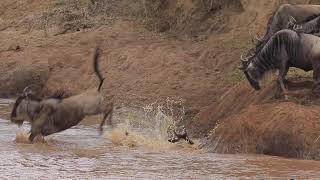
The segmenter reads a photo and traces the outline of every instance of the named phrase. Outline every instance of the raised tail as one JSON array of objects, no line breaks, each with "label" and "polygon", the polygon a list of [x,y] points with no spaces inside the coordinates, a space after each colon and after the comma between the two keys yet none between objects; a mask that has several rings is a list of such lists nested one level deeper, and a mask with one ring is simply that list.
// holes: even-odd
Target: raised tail
[{"label": "raised tail", "polygon": [[101,53],[102,50],[98,47],[95,49],[94,60],[94,70],[99,79],[100,82],[98,88],[98,92],[99,92],[103,84],[104,80],[104,78],[102,76],[100,71],[99,70],[99,63],[98,63]]}]

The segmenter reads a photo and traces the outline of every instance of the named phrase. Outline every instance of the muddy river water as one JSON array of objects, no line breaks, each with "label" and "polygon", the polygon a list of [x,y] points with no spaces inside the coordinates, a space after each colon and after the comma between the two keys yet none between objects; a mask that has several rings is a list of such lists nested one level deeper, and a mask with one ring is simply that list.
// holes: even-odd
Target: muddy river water
[{"label": "muddy river water", "polygon": [[[28,143],[27,138],[27,133],[30,127],[28,124],[24,125],[20,128],[6,120],[10,109],[8,104],[12,101],[1,99],[0,104],[0,137],[0,179],[105,179],[237,179],[241,178],[256,179],[270,179],[268,178],[283,179],[320,178],[320,162],[280,158],[276,157],[249,155],[231,155],[213,154],[182,143],[174,145],[168,143],[163,139],[147,134],[151,132],[158,132],[155,129],[151,130],[140,128],[134,128],[130,129],[129,136],[125,135],[123,128],[118,127],[110,128],[106,127],[104,135],[100,136],[97,131],[97,124],[90,121],[60,133],[45,138],[45,141],[32,144]],[[118,120],[121,114],[116,114]]]}]

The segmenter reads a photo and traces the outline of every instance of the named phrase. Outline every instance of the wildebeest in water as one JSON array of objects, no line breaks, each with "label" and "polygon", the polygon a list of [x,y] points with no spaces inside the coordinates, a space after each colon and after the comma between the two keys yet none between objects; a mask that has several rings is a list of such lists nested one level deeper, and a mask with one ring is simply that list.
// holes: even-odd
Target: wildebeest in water
[{"label": "wildebeest in water", "polygon": [[20,94],[16,100],[11,113],[11,118],[10,116],[11,122],[12,122],[19,125],[20,126],[22,125],[24,121],[28,121],[31,123],[40,111],[41,109],[41,101],[45,99],[47,100],[51,99],[52,100],[59,100],[66,96],[64,91],[57,91],[49,97],[43,98],[36,96],[31,89],[31,86],[29,86],[24,89],[22,94]]},{"label": "wildebeest in water", "polygon": [[265,44],[261,51],[256,53],[256,54],[248,59],[242,59],[242,69],[250,83],[254,89],[258,90],[262,87],[260,85],[261,79],[265,73],[270,70],[275,69],[279,70],[278,80],[280,87],[284,93],[287,100],[287,91],[284,84],[284,79],[290,67],[295,67],[307,71],[313,70],[314,88],[317,88],[320,82],[320,37],[309,34],[302,33],[298,33],[292,30],[281,30],[271,37],[269,41]]},{"label": "wildebeest in water", "polygon": [[97,89],[88,91],[77,95],[65,98],[58,96],[52,98],[38,99],[33,98],[30,93],[28,93],[18,98],[13,109],[11,121],[21,125],[27,116],[31,123],[31,127],[29,139],[31,142],[38,135],[46,136],[55,133],[60,132],[78,124],[79,122],[83,120],[85,116],[89,115],[104,114],[103,119],[100,124],[100,132],[102,132],[105,121],[108,117],[108,123],[111,124],[113,106],[112,102],[108,103],[100,92],[104,81],[104,79],[98,69],[98,62],[101,52],[100,48],[96,48],[94,56],[94,69],[96,74],[100,81],[100,83]]}]

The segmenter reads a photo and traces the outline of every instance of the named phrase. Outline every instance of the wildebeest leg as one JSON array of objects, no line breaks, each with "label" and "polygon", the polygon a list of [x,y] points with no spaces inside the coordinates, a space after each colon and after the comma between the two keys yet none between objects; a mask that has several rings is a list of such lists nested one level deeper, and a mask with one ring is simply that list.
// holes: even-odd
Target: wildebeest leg
[{"label": "wildebeest leg", "polygon": [[32,143],[35,137],[41,134],[41,125],[32,125],[31,130],[30,129],[31,134],[29,135],[29,139]]},{"label": "wildebeest leg", "polygon": [[32,143],[34,139],[37,135],[41,134],[41,131],[53,109],[50,105],[44,105],[41,110],[39,114],[39,118],[36,119],[32,122],[31,127],[31,131],[30,129],[31,135],[30,133],[29,139]]},{"label": "wildebeest leg", "polygon": [[103,131],[103,126],[108,116],[109,116],[107,124],[110,125],[112,125],[112,121],[113,109],[113,103],[109,103],[106,107],[104,111],[105,113],[103,119],[100,124],[99,128],[100,132],[101,135]]},{"label": "wildebeest leg", "polygon": [[287,73],[289,68],[286,66],[284,67],[286,68],[280,68],[278,76],[278,82],[282,91],[284,94],[285,99],[288,100],[287,90],[284,83],[285,77]]},{"label": "wildebeest leg", "polygon": [[28,136],[30,137],[28,138],[30,142],[33,142],[34,138],[38,135],[34,133],[32,133]]},{"label": "wildebeest leg", "polygon": [[317,95],[319,95],[319,91],[320,79],[320,64],[316,62],[314,62],[313,65],[313,73],[314,85],[312,89],[312,92]]},{"label": "wildebeest leg", "polygon": [[29,135],[29,139],[32,143],[34,139],[37,135],[41,134],[41,128],[44,123],[44,119],[43,118],[39,118],[37,121],[37,122],[32,123],[30,132],[32,133]]},{"label": "wildebeest leg", "polygon": [[[111,108],[110,112],[105,114],[105,116],[109,116],[108,117],[107,125],[113,126],[112,125],[112,119],[113,115],[113,111]],[[107,117],[105,117],[105,118],[106,118]]]}]

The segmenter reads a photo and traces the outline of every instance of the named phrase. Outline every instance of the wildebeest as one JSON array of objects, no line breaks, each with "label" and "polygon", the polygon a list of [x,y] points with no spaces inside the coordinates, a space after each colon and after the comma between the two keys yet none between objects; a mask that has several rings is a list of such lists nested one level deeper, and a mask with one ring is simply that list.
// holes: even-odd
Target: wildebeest
[{"label": "wildebeest", "polygon": [[[245,57],[241,56],[242,68],[240,69],[245,70],[249,64],[251,60],[256,59],[255,55],[260,54],[260,52],[274,35],[279,31],[285,29],[293,29],[297,32],[311,34],[318,33],[320,29],[320,5],[299,5],[283,4],[275,11],[269,19],[267,25],[267,30],[265,34],[262,38],[257,38],[257,43],[254,49],[250,49],[250,50]],[[248,71],[244,71],[244,73],[249,82],[256,90],[260,89],[260,85],[253,79],[248,75]],[[280,83],[281,89],[285,89],[283,84],[284,83]],[[283,76],[287,73],[286,71]],[[267,63],[272,63],[271,61]],[[282,81],[278,80],[280,82],[284,82]]]},{"label": "wildebeest", "polygon": [[[65,98],[50,98],[41,100],[39,104],[35,103],[31,105],[31,101],[25,98],[25,104],[26,108],[21,108],[27,110],[33,107],[35,114],[32,118],[31,123],[31,127],[29,139],[31,142],[38,135],[46,136],[55,133],[60,132],[78,124],[79,122],[83,120],[85,116],[89,115],[104,114],[103,120],[100,124],[100,132],[102,132],[104,123],[108,117],[109,121],[109,125],[111,123],[113,107],[113,103],[107,103],[104,98],[100,91],[103,84],[104,80],[98,68],[99,65],[98,62],[101,52],[100,48],[96,48],[94,56],[94,70],[96,74],[100,81],[100,83],[97,89],[88,91],[77,95]],[[16,110],[21,104],[18,103]],[[17,101],[20,99],[18,97]]]},{"label": "wildebeest", "polygon": [[273,12],[272,16],[268,19],[266,34],[262,37],[256,36],[257,42],[255,49],[250,51],[247,56],[253,55],[249,53],[259,52],[272,36],[277,32],[284,29],[292,29],[297,30],[300,32],[309,33],[311,34],[319,32],[320,26],[319,20],[320,16],[320,5],[302,5],[282,4],[277,10]]},{"label": "wildebeest", "polygon": [[258,52],[248,60],[242,59],[243,69],[246,76],[250,83],[256,90],[260,90],[260,82],[262,77],[268,70],[275,69],[279,69],[278,81],[282,90],[287,98],[287,92],[284,83],[284,79],[290,67],[295,67],[307,71],[313,70],[313,76],[315,85],[318,85],[320,82],[320,37],[315,36],[310,34],[298,33],[292,30],[282,30],[274,34],[261,50],[262,51]]}]

